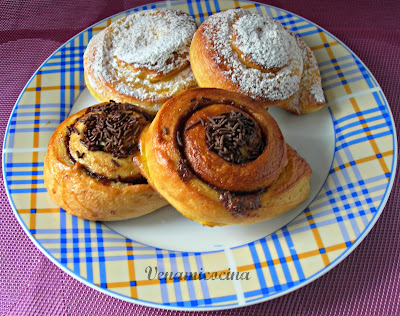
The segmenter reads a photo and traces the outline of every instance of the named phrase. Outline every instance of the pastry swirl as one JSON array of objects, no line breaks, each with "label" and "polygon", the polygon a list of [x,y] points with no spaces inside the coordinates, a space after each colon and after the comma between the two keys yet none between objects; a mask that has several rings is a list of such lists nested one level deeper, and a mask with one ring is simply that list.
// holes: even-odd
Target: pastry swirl
[{"label": "pastry swirl", "polygon": [[189,57],[190,42],[196,29],[195,21],[187,14],[181,11],[166,9],[153,9],[133,13],[114,22],[91,39],[84,55],[84,67],[85,81],[89,90],[98,101],[105,102],[111,99],[121,102],[127,102],[140,105],[155,114],[163,103],[176,94],[196,85],[190,66]]},{"label": "pastry swirl", "polygon": [[126,103],[117,103],[111,101],[93,106],[72,115],[62,122],[53,135],[49,143],[44,166],[44,180],[50,197],[61,207],[69,213],[85,219],[102,221],[119,220],[137,217],[151,212],[167,204],[150,186],[132,161],[132,157],[138,154],[138,140],[142,131],[151,121],[153,116],[136,106]]},{"label": "pastry swirl", "polygon": [[300,203],[308,196],[311,170],[308,164],[286,143],[278,125],[272,117],[258,102],[244,95],[219,89],[209,89],[203,88],[188,90],[166,102],[153,121],[143,132],[140,139],[140,154],[134,158],[142,172],[152,186],[172,205],[185,216],[204,225],[214,226],[218,225],[249,224],[275,217]]},{"label": "pastry swirl", "polygon": [[242,9],[236,9],[214,14],[201,24],[194,36],[190,51],[190,58],[194,75],[199,86],[219,88],[244,94],[260,101],[266,106],[278,106],[296,114],[302,114],[318,110],[325,102],[317,62],[311,50],[297,35],[287,30],[279,23],[269,17]]}]

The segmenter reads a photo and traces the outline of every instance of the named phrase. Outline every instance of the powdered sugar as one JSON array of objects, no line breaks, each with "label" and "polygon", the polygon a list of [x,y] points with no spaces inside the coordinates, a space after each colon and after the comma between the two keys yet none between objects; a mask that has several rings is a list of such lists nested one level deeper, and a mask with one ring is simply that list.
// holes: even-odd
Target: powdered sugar
[{"label": "powdered sugar", "polygon": [[244,54],[248,56],[251,61],[260,65],[268,69],[279,68],[286,66],[289,62],[289,55],[292,51],[293,41],[289,35],[280,27],[273,20],[267,19],[260,15],[250,16],[250,18],[247,16],[241,17],[233,24],[232,29],[235,35],[233,42]]},{"label": "powdered sugar", "polygon": [[[177,93],[195,85],[195,80],[189,66],[189,53],[190,43],[196,28],[195,22],[189,15],[176,10],[162,9],[156,9],[137,12],[116,21],[104,30],[92,38],[85,53],[88,62],[84,66],[88,68],[88,73],[92,73],[94,78],[87,77],[89,82],[96,91],[101,93],[110,86],[120,93],[137,99],[157,102],[157,100],[172,96]],[[104,82],[104,86],[95,82]]]},{"label": "powdered sugar", "polygon": [[[177,11],[169,10],[164,11],[165,15],[148,13],[150,11],[145,11],[129,16],[123,21],[114,26],[113,36],[111,39],[114,49],[114,55],[120,60],[132,65],[135,68],[142,68],[142,67],[166,74],[188,61],[183,55],[188,53],[191,40],[196,29],[195,23],[188,15],[178,14]],[[181,58],[174,58],[178,56]]]},{"label": "powdered sugar", "polygon": [[299,105],[303,105],[307,102],[303,100],[311,97],[315,103],[321,104],[325,104],[325,99],[322,87],[321,82],[318,65],[314,55],[311,50],[302,39],[298,37],[293,33],[291,32],[292,35],[300,49],[303,60],[303,71],[301,83],[300,88],[301,95]]},{"label": "powdered sugar", "polygon": [[[286,99],[293,95],[298,89],[303,66],[303,62],[300,51],[294,40],[282,26],[268,17],[241,9],[236,10],[229,10],[210,17],[206,22],[204,34],[207,46],[215,48],[215,54],[212,59],[224,71],[226,78],[232,81],[244,93],[256,98],[273,101]],[[242,62],[243,56],[251,62],[259,67],[249,66]],[[232,46],[236,46],[239,50],[232,49]]]},{"label": "powdered sugar", "polygon": [[321,84],[315,83],[311,85],[309,90],[311,94],[312,95],[313,95],[317,103],[325,103],[325,99],[322,87],[321,88]]}]

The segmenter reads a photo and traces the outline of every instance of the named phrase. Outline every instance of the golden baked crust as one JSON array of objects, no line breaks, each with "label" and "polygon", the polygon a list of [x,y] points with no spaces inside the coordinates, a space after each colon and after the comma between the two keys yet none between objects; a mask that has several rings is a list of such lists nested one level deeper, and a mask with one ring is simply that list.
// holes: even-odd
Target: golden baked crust
[{"label": "golden baked crust", "polygon": [[[61,123],[54,133],[49,142],[44,165],[44,180],[50,197],[61,207],[69,213],[88,220],[105,221],[112,221],[133,218],[149,213],[167,204],[167,202],[158,195],[141,175],[131,159],[138,151],[128,152],[123,154],[110,151],[106,153],[103,148],[89,149],[84,145],[86,132],[88,128],[89,120],[93,115],[101,114],[103,106],[114,107],[110,113],[122,112],[137,117],[140,124],[147,125],[149,120],[145,113],[131,105],[111,103],[104,103],[81,111],[69,117]],[[124,135],[118,138],[125,140]],[[93,141],[89,146],[95,146]]]},{"label": "golden baked crust", "polygon": [[297,35],[287,30],[279,23],[269,17],[241,9],[236,10],[228,10],[211,16],[199,26],[193,38],[190,50],[190,59],[193,72],[199,87],[219,88],[244,94],[262,102],[265,107],[277,106],[296,114],[310,113],[319,109],[325,104],[317,62],[311,50]]},{"label": "golden baked crust", "polygon": [[[140,141],[140,154],[134,158],[138,165],[150,184],[172,205],[185,216],[204,225],[210,226],[240,224],[251,224],[275,217],[287,211],[306,199],[309,193],[309,182],[312,172],[308,164],[286,143],[278,126],[266,110],[262,108],[258,102],[240,94],[219,89],[203,89],[190,89],[171,99],[164,105],[148,128],[143,131]],[[215,147],[207,135],[210,127],[225,128],[224,118],[228,120],[238,116],[237,122],[245,120],[254,121],[237,127],[234,121],[231,129],[254,130],[256,136],[258,126],[262,132],[262,137],[255,141],[263,143],[261,147],[253,147],[262,149],[257,155],[237,164],[227,156],[222,158],[223,152],[214,151]],[[252,145],[246,142],[239,150]]]},{"label": "golden baked crust", "polygon": [[84,72],[86,85],[93,96],[100,102],[106,102],[111,99],[120,102],[133,103],[145,108],[149,112],[156,113],[164,102],[173,96],[189,88],[195,87],[196,83],[190,67],[189,56],[189,49],[191,40],[196,29],[195,21],[187,14],[180,11],[167,9],[153,9],[133,13],[114,22],[91,39],[84,55]]}]

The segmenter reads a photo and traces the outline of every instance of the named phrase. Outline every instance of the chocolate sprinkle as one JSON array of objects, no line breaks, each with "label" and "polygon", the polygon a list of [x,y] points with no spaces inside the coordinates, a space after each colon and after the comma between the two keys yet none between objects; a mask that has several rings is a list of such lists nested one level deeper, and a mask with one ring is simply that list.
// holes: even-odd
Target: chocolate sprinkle
[{"label": "chocolate sprinkle", "polygon": [[120,165],[118,162],[113,159],[111,159],[111,163],[115,165],[117,167],[121,166]]},{"label": "chocolate sprinkle", "polygon": [[195,112],[196,111],[202,106],[203,106],[203,103],[199,102],[196,102],[193,107],[193,111]]},{"label": "chocolate sprinkle", "polygon": [[[80,120],[85,126],[81,136],[80,142],[90,151],[103,151],[112,154],[113,157],[120,158],[124,158],[134,153],[138,148],[138,140],[141,132],[149,119],[143,115],[136,116],[132,114],[136,111],[128,104],[111,102],[107,104],[103,104],[89,108],[85,115]],[[76,132],[73,127],[72,132]]]},{"label": "chocolate sprinkle", "polygon": [[85,153],[84,152],[80,153],[79,151],[76,151],[76,155],[79,159],[83,158],[83,157]]},{"label": "chocolate sprinkle", "polygon": [[185,128],[185,132],[186,131],[200,123],[201,123],[201,118],[199,118],[199,119]]},{"label": "chocolate sprinkle", "polygon": [[191,99],[190,98],[189,102],[192,102],[196,100],[196,97],[195,97]]},{"label": "chocolate sprinkle", "polygon": [[265,147],[265,143],[262,136],[262,133],[257,123],[242,113],[233,111],[226,113],[213,117],[207,117],[208,122],[205,123],[206,131],[206,141],[209,149],[215,152],[221,157],[227,161],[232,163],[239,164],[254,160],[262,153]]},{"label": "chocolate sprinkle", "polygon": [[163,128],[163,131],[165,135],[168,135],[168,132],[166,127],[165,126],[161,127]]}]

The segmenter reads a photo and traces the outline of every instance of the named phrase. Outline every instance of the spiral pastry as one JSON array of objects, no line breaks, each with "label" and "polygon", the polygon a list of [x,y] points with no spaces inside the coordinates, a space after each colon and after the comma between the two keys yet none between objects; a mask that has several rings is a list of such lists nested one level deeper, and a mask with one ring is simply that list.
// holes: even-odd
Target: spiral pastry
[{"label": "spiral pastry", "polygon": [[176,94],[185,90],[197,86],[190,67],[189,56],[189,50],[191,41],[196,28],[195,21],[187,14],[180,11],[167,9],[153,9],[133,13],[114,22],[91,39],[84,55],[84,71],[86,85],[94,97],[100,102],[105,102],[111,99],[121,102],[127,102],[140,105],[152,113],[156,113],[163,103]]},{"label": "spiral pastry", "polygon": [[44,179],[49,195],[57,204],[68,212],[79,217],[90,220],[105,221],[119,220],[137,217],[151,212],[167,204],[150,186],[132,161],[132,157],[138,154],[138,140],[143,129],[150,123],[153,116],[134,105],[125,103],[116,103],[111,101],[93,106],[68,117],[56,130],[49,143],[44,165]]},{"label": "spiral pastry", "polygon": [[278,106],[296,114],[302,114],[316,111],[324,105],[325,100],[321,85],[321,79],[316,60],[311,50],[298,36],[284,28],[281,24],[269,17],[242,9],[232,9],[211,16],[201,24],[194,36],[190,50],[190,58],[194,75],[199,86],[218,88],[241,93],[260,101],[266,106]]},{"label": "spiral pastry", "polygon": [[240,94],[219,89],[198,88],[186,91],[166,102],[149,127],[144,130],[140,139],[140,155],[133,157],[142,172],[152,186],[172,205],[185,216],[204,225],[213,226],[217,225],[250,224],[272,218],[292,208],[308,197],[309,189],[309,181],[312,173],[308,164],[286,143],[277,123],[257,101]]}]

